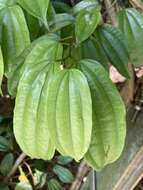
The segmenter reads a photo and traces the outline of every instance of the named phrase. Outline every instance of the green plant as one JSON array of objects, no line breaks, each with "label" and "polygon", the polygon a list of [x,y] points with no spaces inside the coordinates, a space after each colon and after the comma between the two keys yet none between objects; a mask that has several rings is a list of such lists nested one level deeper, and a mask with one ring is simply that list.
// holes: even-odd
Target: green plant
[{"label": "green plant", "polygon": [[[102,5],[95,0],[84,0],[72,7],[60,2],[52,2],[48,0],[0,0],[0,42],[1,46],[0,57],[0,84],[2,81],[3,72],[8,80],[8,90],[11,96],[16,99],[14,111],[14,132],[17,142],[22,150],[32,158],[41,158],[45,160],[50,160],[54,156],[55,150],[59,151],[62,155],[72,157],[77,161],[83,158],[95,169],[99,170],[118,159],[123,149],[126,135],[125,107],[118,91],[109,78],[108,69],[111,63],[124,77],[129,78],[128,65],[130,59],[136,67],[142,60],[142,51],[143,17],[139,12],[132,8],[122,9],[119,13],[119,27],[115,27],[110,24],[105,23],[102,14]],[[0,140],[3,144],[2,150],[9,149],[9,144],[1,136]],[[61,166],[57,168],[61,170]],[[55,171],[58,171],[56,167]]]}]

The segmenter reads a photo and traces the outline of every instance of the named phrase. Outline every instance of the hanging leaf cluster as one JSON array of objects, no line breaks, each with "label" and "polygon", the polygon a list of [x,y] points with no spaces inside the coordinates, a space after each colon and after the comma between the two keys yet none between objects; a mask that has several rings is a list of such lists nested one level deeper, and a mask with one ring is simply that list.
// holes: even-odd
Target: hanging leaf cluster
[{"label": "hanging leaf cluster", "polygon": [[[143,16],[133,8],[129,8],[119,11],[118,16],[119,26],[115,27],[110,24],[104,23],[101,12],[101,5],[95,0],[84,0],[72,7],[59,1],[41,0],[0,0],[0,85],[4,74],[8,80],[8,90],[11,96],[15,98],[14,119],[14,132],[16,140],[23,152],[33,158],[40,158],[46,160],[52,159],[56,150],[64,156],[69,156],[78,161],[83,158],[91,166],[95,169],[99,170],[118,159],[122,152],[124,146],[126,133],[126,123],[125,119],[126,113],[124,105],[119,93],[115,86],[109,78],[108,68],[111,63],[124,77],[129,78],[128,65],[129,61],[136,66],[140,65],[143,60]],[[60,172],[61,168],[56,165],[55,172]]]}]

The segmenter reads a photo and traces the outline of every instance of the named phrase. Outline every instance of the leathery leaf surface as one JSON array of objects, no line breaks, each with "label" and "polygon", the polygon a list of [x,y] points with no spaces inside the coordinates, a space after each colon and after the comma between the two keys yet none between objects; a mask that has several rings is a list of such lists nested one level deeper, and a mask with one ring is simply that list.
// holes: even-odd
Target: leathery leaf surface
[{"label": "leathery leaf surface", "polygon": [[84,73],[87,78],[90,87],[92,99],[93,119],[93,125],[92,138],[90,146],[88,151],[85,156],[85,159],[88,163],[91,166],[95,169],[98,170],[102,168],[106,165],[115,161],[120,155],[123,149],[125,138],[126,133],[125,110],[124,105],[118,92],[116,88],[110,80],[108,75],[102,65],[95,61],[87,59],[79,61],[78,68]]},{"label": "leathery leaf surface", "polygon": [[47,112],[48,118],[48,124],[49,132],[55,144],[57,149],[61,154],[66,155],[73,157],[77,161],[81,159],[87,151],[90,143],[91,138],[92,124],[92,108],[90,90],[86,78],[79,70],[75,69],[67,70],[62,71],[53,77],[50,85],[48,90],[47,88],[47,101],[48,107]]},{"label": "leathery leaf surface", "polygon": [[142,14],[135,9],[133,8],[126,8],[128,9],[121,10],[118,15],[119,23],[119,27],[125,36],[127,40],[128,43],[130,56],[133,65],[138,66],[142,65],[143,57],[143,37],[142,39],[143,33],[143,18]]},{"label": "leathery leaf surface", "polygon": [[1,45],[4,59],[5,65],[5,71],[6,73],[11,72],[11,68],[12,68],[14,63],[14,59],[21,54],[24,49],[30,44],[30,38],[28,29],[24,15],[24,14],[22,10],[19,6],[15,5],[11,6],[8,6],[4,8],[0,11],[1,23]]},{"label": "leathery leaf surface", "polygon": [[33,158],[41,158],[46,160],[52,158],[54,154],[54,146],[52,141],[50,140],[49,135],[47,128],[48,123],[47,122],[47,115],[46,111],[48,106],[46,100],[46,96],[45,92],[49,83],[49,79],[54,73],[59,72],[60,68],[60,63],[55,60],[61,59],[62,53],[62,47],[58,40],[55,38],[47,35],[42,38],[38,43],[36,43],[32,50],[26,58],[24,65],[22,69],[22,75],[18,86],[18,90],[16,98],[16,103],[14,113],[14,133],[17,141],[23,151],[28,155]]},{"label": "leathery leaf surface", "polygon": [[46,21],[47,11],[49,6],[49,2],[51,1],[47,0],[33,0],[35,1],[31,0],[17,0],[18,3],[28,12],[35,17],[42,19],[44,21]]},{"label": "leathery leaf surface", "polygon": [[110,25],[106,25],[108,24],[98,27],[94,34],[95,36],[95,40],[96,40],[100,43],[103,48],[103,50],[105,53],[110,63],[124,76],[128,78],[129,77],[128,68],[129,56],[127,44],[126,40],[124,37],[124,36],[120,30]]}]

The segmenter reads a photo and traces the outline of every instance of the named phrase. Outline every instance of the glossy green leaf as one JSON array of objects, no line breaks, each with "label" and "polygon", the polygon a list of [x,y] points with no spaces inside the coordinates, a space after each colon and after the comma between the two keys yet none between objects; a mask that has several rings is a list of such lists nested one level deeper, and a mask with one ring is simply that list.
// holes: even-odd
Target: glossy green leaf
[{"label": "glossy green leaf", "polygon": [[53,169],[53,171],[63,183],[72,183],[72,182],[74,179],[73,175],[68,169],[63,167],[59,165],[55,165]]},{"label": "glossy green leaf", "polygon": [[83,0],[81,1],[73,7],[73,13],[76,14],[82,11],[83,10],[89,10],[95,8],[99,8],[100,6],[98,1],[96,0]]},{"label": "glossy green leaf", "polygon": [[52,139],[56,146],[56,148],[61,154],[73,157],[77,161],[81,159],[87,151],[90,143],[92,126],[92,113],[90,92],[85,76],[81,72],[75,69],[68,70],[62,71],[57,74],[52,78],[48,89],[47,90],[47,102],[48,106],[47,113],[48,117],[47,119],[49,132]]},{"label": "glossy green leaf", "polygon": [[138,66],[142,65],[143,59],[143,15],[141,15],[138,11],[133,8],[127,8],[129,9],[125,9],[119,12],[118,19],[119,17],[119,27],[125,36],[127,40],[128,43],[130,56],[133,65]]},{"label": "glossy green leaf", "polygon": [[9,173],[13,166],[14,161],[14,157],[12,153],[10,153],[6,155],[5,156],[1,162],[0,165],[0,172],[5,176]]},{"label": "glossy green leaf", "polygon": [[124,76],[128,78],[129,77],[128,68],[128,64],[129,58],[128,49],[125,38],[124,37],[122,33],[116,28],[110,25],[104,25],[102,26],[97,28],[96,32],[94,33],[95,37],[102,46],[105,53],[108,58],[110,63]]},{"label": "glossy green leaf", "polygon": [[70,157],[66,156],[59,155],[61,156],[58,156],[57,161],[57,163],[62,165],[66,165],[73,161],[74,160]]},{"label": "glossy green leaf", "polygon": [[50,181],[49,179],[48,186],[48,190],[62,190],[63,189],[59,182],[55,179],[51,179]]},{"label": "glossy green leaf", "polygon": [[11,67],[13,67],[14,61],[13,61],[15,57],[19,56],[22,51],[30,44],[29,32],[27,26],[24,15],[22,10],[19,6],[15,5],[16,6],[11,6],[4,9],[3,8],[2,31],[2,43],[1,41],[3,55],[5,64],[5,70],[6,72],[11,71]]},{"label": "glossy green leaf", "polygon": [[97,9],[92,9],[88,10],[84,10],[79,13],[76,19],[75,30],[76,40],[78,44],[86,40],[94,31],[99,23],[101,19],[101,14],[99,10]]},{"label": "glossy green leaf", "polygon": [[125,109],[123,102],[116,88],[109,78],[108,74],[102,66],[102,65],[95,61],[86,59],[79,62],[78,67],[84,74],[87,78],[90,87],[92,99],[93,117],[93,125],[92,138],[90,146],[88,151],[85,156],[85,158],[89,165],[93,167],[94,169],[98,170],[102,168],[108,164],[114,162],[120,156],[124,146],[126,132]]},{"label": "glossy green leaf", "polygon": [[56,14],[52,20],[49,24],[50,27],[52,31],[56,31],[68,25],[73,24],[75,19],[74,18],[72,15],[65,13],[61,14]]},{"label": "glossy green leaf", "polygon": [[46,22],[47,18],[47,12],[49,4],[49,0],[33,0],[35,1],[31,0],[17,0],[18,3],[28,12],[35,17],[40,18],[38,19],[42,19],[42,20],[46,25],[47,23],[46,24],[47,20]]},{"label": "glossy green leaf", "polygon": [[46,91],[49,84],[49,78],[56,72],[60,69],[60,64],[57,60],[61,59],[62,53],[62,47],[57,37],[53,35],[48,35],[41,38],[34,46],[31,51],[26,58],[24,64],[22,68],[22,73],[18,88],[16,99],[16,103],[14,113],[14,133],[17,141],[21,148],[25,153],[33,158],[41,158],[45,160],[53,158],[54,152],[54,145],[50,140],[48,131],[47,126],[48,125],[47,120],[48,116],[46,112],[48,105],[46,101],[46,95],[45,91]]},{"label": "glossy green leaf", "polygon": [[3,80],[4,68],[3,57],[2,52],[0,47],[0,94],[2,94],[1,88],[2,80]]}]

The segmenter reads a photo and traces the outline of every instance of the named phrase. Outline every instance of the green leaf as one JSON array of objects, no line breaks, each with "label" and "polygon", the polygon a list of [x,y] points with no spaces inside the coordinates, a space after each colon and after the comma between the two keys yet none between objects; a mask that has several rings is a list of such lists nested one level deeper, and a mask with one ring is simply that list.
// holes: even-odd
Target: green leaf
[{"label": "green leaf", "polygon": [[76,14],[84,10],[88,10],[96,8],[99,8],[100,6],[98,1],[96,0],[83,0],[77,4],[73,7],[73,14]]},{"label": "green leaf", "polygon": [[78,44],[86,40],[94,31],[99,23],[101,19],[101,14],[99,10],[97,9],[92,9],[88,10],[84,10],[79,13],[76,19],[75,30],[76,40]]},{"label": "green leaf", "polygon": [[74,179],[74,177],[72,173],[67,169],[59,165],[55,165],[53,169],[53,171],[63,183],[72,183],[72,182]]},{"label": "green leaf", "polygon": [[48,190],[62,190],[63,189],[59,182],[55,179],[51,179],[48,183]]},{"label": "green leaf", "polygon": [[79,62],[78,67],[84,74],[87,78],[90,87],[92,99],[93,117],[93,125],[92,138],[90,146],[88,151],[85,156],[86,160],[90,166],[97,170],[101,169],[108,164],[114,162],[120,156],[124,146],[126,132],[125,109],[124,105],[119,93],[114,85],[109,78],[108,74],[102,66],[102,65],[95,61],[86,59]]},{"label": "green leaf", "polygon": [[3,57],[2,52],[0,47],[0,94],[2,94],[1,88],[2,80],[3,80],[4,68]]},{"label": "green leaf", "polygon": [[48,107],[47,111],[48,119],[47,117],[48,124],[47,126],[51,137],[55,144],[56,148],[62,155],[71,156],[76,160],[80,160],[87,151],[90,143],[91,134],[92,126],[92,113],[91,102],[90,91],[85,76],[81,72],[76,69],[72,69],[70,70],[65,70],[58,73],[52,78],[50,84],[47,89],[47,95],[46,93]]},{"label": "green leaf", "polygon": [[119,12],[118,16],[119,22],[119,27],[125,36],[127,40],[129,48],[129,52],[132,64],[136,65],[134,66],[138,66],[142,65],[143,59],[143,15],[138,12],[138,11],[133,8],[127,8],[129,9],[125,9]]},{"label": "green leaf", "polygon": [[32,41],[37,38],[40,31],[40,25],[38,19],[31,15],[25,11],[25,13],[24,11],[25,16],[29,31],[30,35],[30,37]]},{"label": "green leaf", "polygon": [[56,72],[60,71],[60,62],[55,61],[61,59],[62,55],[62,47],[57,36],[51,34],[40,38],[40,39],[33,47],[31,51],[26,58],[23,66],[21,72],[22,73],[18,88],[14,113],[14,133],[17,141],[22,150],[28,155],[33,158],[41,158],[45,160],[53,158],[54,152],[54,146],[49,137],[49,133],[47,127],[48,124],[47,119],[48,116],[46,112],[48,105],[46,101],[46,95],[47,87],[49,84],[49,78]]},{"label": "green leaf", "polygon": [[42,188],[44,185],[47,179],[47,177],[46,173],[43,172],[36,169],[34,175],[34,185],[39,188]]},{"label": "green leaf", "polygon": [[0,186],[0,190],[9,190],[9,187],[7,186]]},{"label": "green leaf", "polygon": [[0,136],[0,151],[2,152],[6,152],[10,150],[12,148],[11,145],[10,141],[6,138],[5,138],[2,136]]},{"label": "green leaf", "polygon": [[15,188],[15,190],[32,190],[32,186],[29,184],[31,183],[21,182],[17,184]]},{"label": "green leaf", "polygon": [[56,14],[52,20],[49,24],[50,27],[52,31],[56,31],[68,25],[73,24],[75,19],[74,18],[74,17],[69,14],[65,13],[61,14]]},{"label": "green leaf", "polygon": [[61,156],[58,156],[57,160],[58,164],[65,165],[66,165],[72,162],[74,160],[70,157],[66,156],[59,155]]},{"label": "green leaf", "polygon": [[65,63],[66,67],[71,65],[72,60],[73,60],[73,64],[72,65],[78,64],[78,60],[79,61],[82,59],[92,59],[98,61],[108,70],[109,68],[108,59],[100,43],[93,37],[92,37],[88,40],[87,40],[79,45],[80,46],[74,47],[68,47],[64,52],[64,57],[68,57]]},{"label": "green leaf", "polygon": [[95,37],[102,46],[105,53],[108,58],[109,62],[124,76],[128,78],[129,78],[128,68],[128,64],[129,58],[128,49],[125,38],[124,37],[120,30],[110,25],[104,25],[102,26],[97,28],[94,34],[95,36]]},{"label": "green leaf", "polygon": [[58,1],[53,1],[52,3],[55,9],[56,13],[70,13],[71,12],[71,8],[68,4]]},{"label": "green leaf", "polygon": [[14,161],[14,157],[12,153],[10,153],[6,155],[5,156],[1,162],[0,165],[0,172],[5,176],[9,173],[13,166]]},{"label": "green leaf", "polygon": [[6,72],[10,72],[12,67],[13,67],[14,62],[13,59],[18,56],[19,56],[22,51],[30,44],[29,32],[27,26],[24,15],[22,10],[19,6],[15,5],[16,6],[11,6],[4,9],[3,8],[2,31],[2,49],[5,65],[5,70]]},{"label": "green leaf", "polygon": [[41,19],[46,25],[47,23],[47,12],[50,0],[33,0],[35,1],[31,0],[17,0],[18,3],[28,12],[35,17]]},{"label": "green leaf", "polygon": [[0,0],[0,9],[2,9],[6,7],[14,5],[16,2],[16,0]]}]

